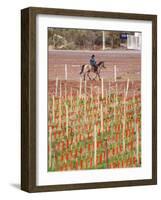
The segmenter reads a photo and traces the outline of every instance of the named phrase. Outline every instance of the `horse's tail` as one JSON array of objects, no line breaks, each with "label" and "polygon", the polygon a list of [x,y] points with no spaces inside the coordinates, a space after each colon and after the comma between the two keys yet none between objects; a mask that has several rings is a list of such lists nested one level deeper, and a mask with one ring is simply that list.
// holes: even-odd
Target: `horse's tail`
[{"label": "horse's tail", "polygon": [[85,65],[82,65],[81,72],[80,70],[80,75],[83,73]]}]

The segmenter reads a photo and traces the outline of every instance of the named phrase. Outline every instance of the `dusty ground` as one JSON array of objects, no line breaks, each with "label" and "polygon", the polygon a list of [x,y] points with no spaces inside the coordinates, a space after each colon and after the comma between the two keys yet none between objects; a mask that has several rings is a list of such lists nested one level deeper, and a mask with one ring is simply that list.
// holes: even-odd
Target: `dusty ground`
[{"label": "dusty ground", "polygon": [[[99,51],[93,52],[95,51],[62,51],[56,50],[58,51],[49,51],[48,55],[49,59],[48,72],[49,80],[48,84],[49,88],[49,95],[55,94],[55,80],[57,76],[59,80],[62,80],[62,93],[64,93],[65,77],[65,64],[67,64],[68,79],[66,83],[67,85],[67,89],[73,88],[73,92],[76,94],[77,90],[79,90],[80,80],[80,74],[79,74],[82,64],[89,63],[90,55],[95,54],[97,62],[104,61],[106,68],[101,71],[101,77],[104,78],[104,88],[108,90],[109,88],[109,80],[110,82],[110,86],[111,90],[115,89],[114,76],[114,65],[118,66],[117,67],[117,77],[118,91],[123,92],[125,86],[125,89],[128,77],[129,79],[129,90],[128,94],[133,94],[134,88],[137,93],[141,93],[140,92],[141,81],[140,83],[141,75],[141,52],[132,50],[119,50]],[[98,81],[90,81],[87,77],[87,93],[90,93],[90,89],[91,83],[94,87],[97,92],[97,88],[101,86],[101,82],[97,80]],[[90,74],[92,78],[95,74]],[[112,91],[110,92],[116,92]],[[66,91],[69,92],[71,91]]]}]

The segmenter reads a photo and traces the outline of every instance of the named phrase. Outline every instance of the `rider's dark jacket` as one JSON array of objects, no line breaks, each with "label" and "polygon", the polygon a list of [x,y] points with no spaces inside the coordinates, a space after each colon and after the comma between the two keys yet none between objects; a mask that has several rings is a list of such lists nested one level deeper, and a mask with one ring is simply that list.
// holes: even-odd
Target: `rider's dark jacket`
[{"label": "rider's dark jacket", "polygon": [[96,66],[96,62],[95,58],[91,58],[90,61],[90,65],[95,66]]}]

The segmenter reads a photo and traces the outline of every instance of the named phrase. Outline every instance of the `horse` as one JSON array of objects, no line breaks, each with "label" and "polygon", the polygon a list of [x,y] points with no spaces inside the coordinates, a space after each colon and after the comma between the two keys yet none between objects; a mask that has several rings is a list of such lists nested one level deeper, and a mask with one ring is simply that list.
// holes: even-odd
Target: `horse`
[{"label": "horse", "polygon": [[84,77],[84,81],[86,78],[86,74],[91,81],[91,77],[89,75],[90,72],[92,72],[96,74],[95,78],[92,80],[95,80],[98,75],[99,79],[100,80],[101,80],[100,73],[103,68],[105,68],[104,61],[100,61],[96,66],[97,66],[97,70],[94,69],[94,66],[93,66],[89,64],[85,64],[81,66],[80,76],[82,73]]}]

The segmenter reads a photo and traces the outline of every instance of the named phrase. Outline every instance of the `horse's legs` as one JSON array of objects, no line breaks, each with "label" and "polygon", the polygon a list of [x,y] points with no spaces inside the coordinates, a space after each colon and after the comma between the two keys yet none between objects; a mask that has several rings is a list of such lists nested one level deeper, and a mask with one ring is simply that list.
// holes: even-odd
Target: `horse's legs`
[{"label": "horse's legs", "polygon": [[96,79],[97,75],[96,73],[96,76],[92,79],[95,80]]},{"label": "horse's legs", "polygon": [[87,72],[87,75],[91,81],[91,77],[89,76],[89,72]]},{"label": "horse's legs", "polygon": [[84,73],[84,80],[85,82],[86,73]]},{"label": "horse's legs", "polygon": [[99,78],[99,80],[101,80],[100,75],[101,74],[97,72],[97,74]]},{"label": "horse's legs", "polygon": [[97,73],[95,73],[96,75],[93,79],[94,81],[96,79],[97,75]]}]

